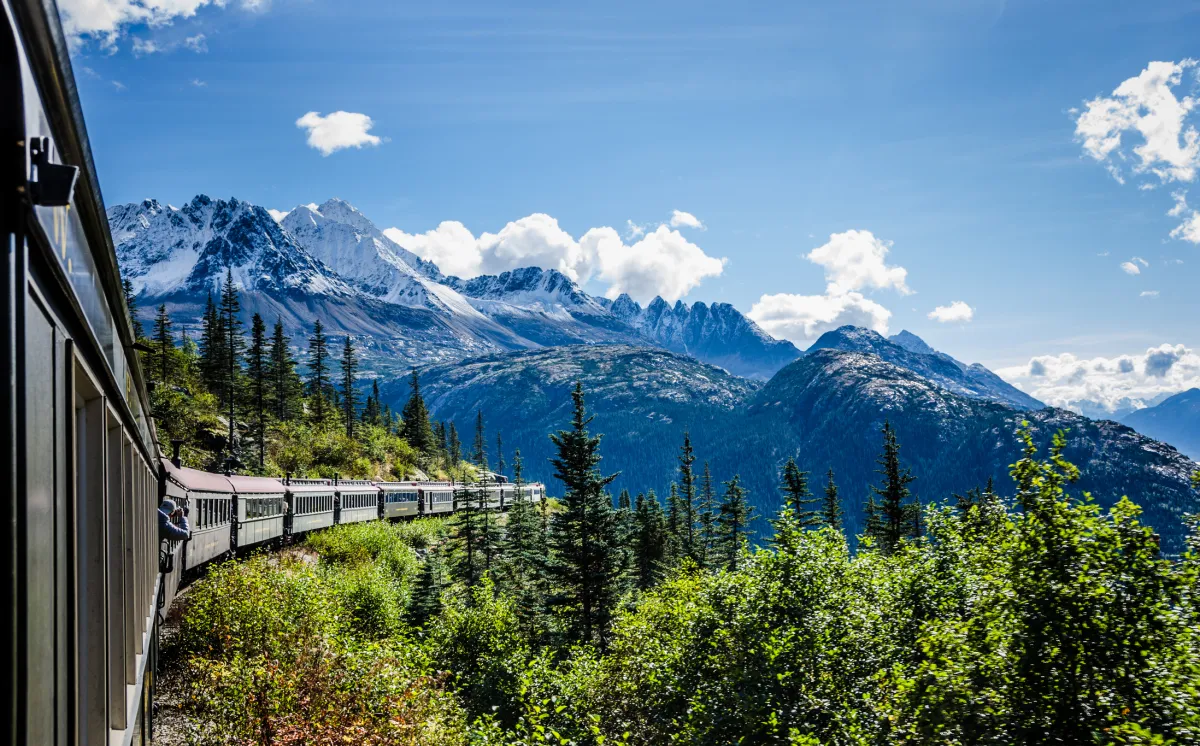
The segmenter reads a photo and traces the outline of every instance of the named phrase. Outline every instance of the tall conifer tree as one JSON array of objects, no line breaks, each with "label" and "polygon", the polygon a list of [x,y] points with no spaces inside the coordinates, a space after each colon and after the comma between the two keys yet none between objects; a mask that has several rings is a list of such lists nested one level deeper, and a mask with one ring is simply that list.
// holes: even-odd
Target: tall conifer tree
[{"label": "tall conifer tree", "polygon": [[219,312],[224,338],[224,369],[222,373],[222,388],[229,419],[229,438],[228,443],[231,457],[234,453],[236,408],[238,393],[238,381],[241,371],[241,359],[245,346],[241,331],[240,306],[239,293],[233,279],[231,268],[227,268],[227,272],[220,297]]},{"label": "tall conifer tree", "polygon": [[477,414],[475,426],[475,431],[471,459],[478,469],[483,470],[488,470],[488,465],[486,447],[486,440],[482,410],[477,410]]},{"label": "tall conifer tree", "polygon": [[268,374],[271,412],[278,421],[286,421],[292,419],[296,396],[300,386],[295,367],[295,361],[290,352],[290,341],[286,334],[281,320],[277,319],[273,329],[268,355]]},{"label": "tall conifer tree", "polygon": [[635,503],[634,515],[635,533],[633,539],[634,565],[634,581],[639,589],[646,590],[657,584],[663,575],[666,556],[665,551],[667,530],[665,516],[654,491],[650,490],[647,495],[638,494]]},{"label": "tall conifer tree", "polygon": [[593,419],[587,414],[582,383],[577,383],[573,392],[573,415],[570,429],[550,435],[558,454],[552,461],[556,477],[564,483],[563,511],[554,515],[551,527],[549,571],[555,591],[550,600],[552,606],[568,616],[571,637],[587,642],[598,641],[604,647],[608,627],[621,592],[621,558],[616,520],[611,501],[605,489],[617,475],[603,476],[599,470],[601,437],[591,435],[587,427]]},{"label": "tall conifer tree", "polygon": [[911,493],[908,487],[915,479],[907,468],[902,466],[899,457],[900,446],[894,430],[886,420],[882,432],[884,441],[883,450],[877,462],[881,468],[876,472],[883,477],[882,487],[872,487],[873,494],[881,497],[878,505],[880,546],[886,552],[893,552],[904,538],[914,536],[919,529],[919,507],[910,502]]},{"label": "tall conifer tree", "polygon": [[721,503],[717,520],[719,531],[718,537],[719,553],[725,567],[731,571],[736,570],[739,558],[746,543],[748,532],[748,526],[753,510],[747,501],[747,491],[741,484],[740,475],[735,475],[731,481],[725,483],[726,489]]},{"label": "tall conifer tree", "polygon": [[251,343],[247,353],[247,370],[250,381],[255,440],[258,447],[258,463],[260,471],[265,465],[265,455],[269,382],[268,376],[269,354],[267,347],[265,324],[259,314],[255,313],[252,318]]},{"label": "tall conifer tree", "polygon": [[358,365],[357,356],[350,336],[346,335],[344,342],[341,361],[341,400],[347,437],[354,439],[357,405],[357,396],[354,386]]},{"label": "tall conifer tree", "polygon": [[821,518],[824,524],[840,532],[843,527],[843,516],[838,489],[834,480],[834,473],[831,467],[827,473],[827,483],[824,490],[824,498],[822,503]]},{"label": "tall conifer tree", "polygon": [[223,371],[225,370],[225,352],[224,329],[217,307],[210,292],[202,319],[202,333],[199,345],[200,369],[201,378],[207,389],[218,397],[218,401],[224,401],[221,392]]},{"label": "tall conifer tree", "polygon": [[701,553],[701,567],[709,567],[711,563],[711,557],[716,536],[715,512],[717,507],[717,501],[709,464],[706,460],[700,483],[698,511],[699,531],[699,542]]},{"label": "tall conifer tree", "polygon": [[136,296],[133,290],[132,282],[127,278],[122,278],[122,289],[128,312],[128,319],[133,331],[135,341],[144,337],[144,329],[137,315],[137,309]]},{"label": "tall conifer tree", "polygon": [[403,421],[401,434],[410,445],[419,452],[427,456],[434,456],[434,439],[427,408],[421,393],[418,374],[415,368],[411,371],[410,382],[411,393],[408,401],[402,411],[401,416]]},{"label": "tall conifer tree", "polygon": [[154,328],[154,339],[157,350],[155,356],[158,363],[158,382],[164,386],[169,384],[170,378],[170,356],[174,349],[174,341],[171,322],[165,304],[161,304],[157,311]]},{"label": "tall conifer tree", "polygon": [[690,440],[690,434],[685,430],[683,444],[678,455],[680,478],[679,486],[680,518],[682,524],[679,528],[680,550],[681,554],[699,563],[700,555],[697,549],[695,512],[696,504],[696,491],[695,478],[692,467],[696,459]]},{"label": "tall conifer tree", "polygon": [[448,434],[447,454],[448,456],[448,469],[450,469],[452,474],[459,469],[462,460],[461,443],[455,425],[452,421],[449,423]]},{"label": "tall conifer tree", "polygon": [[321,323],[319,318],[314,323],[313,334],[309,341],[309,375],[308,388],[311,399],[311,416],[313,421],[318,424],[322,424],[327,416],[327,402],[326,397],[328,386],[329,367],[328,356],[328,341]]}]

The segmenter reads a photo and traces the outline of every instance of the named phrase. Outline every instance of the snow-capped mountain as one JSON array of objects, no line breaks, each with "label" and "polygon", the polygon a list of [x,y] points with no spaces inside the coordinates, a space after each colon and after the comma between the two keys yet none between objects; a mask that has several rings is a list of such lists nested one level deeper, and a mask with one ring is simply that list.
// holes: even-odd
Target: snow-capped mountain
[{"label": "snow-capped mountain", "polygon": [[216,200],[201,194],[180,209],[151,200],[112,207],[108,213],[123,274],[130,280],[146,317],[161,303],[184,325],[197,323],[209,293],[217,291],[228,269],[243,292],[244,311],[280,319],[293,334],[307,334],[318,317],[332,334],[347,333],[363,337],[367,356],[397,366],[454,360],[491,352],[568,344],[626,344],[663,347],[723,367],[737,375],[764,379],[800,354],[791,343],[773,339],[727,304],[669,304],[658,298],[644,309],[626,295],[613,301],[592,296],[561,272],[530,267],[467,280],[444,276],[437,266],[387,237],[362,213],[341,199],[299,206],[275,217],[261,207],[237,200]]}]

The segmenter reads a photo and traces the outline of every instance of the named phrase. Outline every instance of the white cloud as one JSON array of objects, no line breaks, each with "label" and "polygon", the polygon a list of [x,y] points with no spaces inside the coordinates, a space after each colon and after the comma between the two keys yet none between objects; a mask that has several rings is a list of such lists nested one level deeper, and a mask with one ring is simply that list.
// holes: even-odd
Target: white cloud
[{"label": "white cloud", "polygon": [[1132,260],[1138,263],[1144,267],[1149,267],[1150,265],[1148,261],[1143,258],[1135,256]]},{"label": "white cloud", "polygon": [[[1196,105],[1196,99],[1189,96],[1177,98],[1173,89],[1180,85],[1184,71],[1197,65],[1197,60],[1185,59],[1178,63],[1157,61],[1150,63],[1138,76],[1125,80],[1113,92],[1111,97],[1098,97],[1086,103],[1086,109],[1077,117],[1075,134],[1087,154],[1106,165],[1115,178],[1124,183],[1120,165],[1132,161],[1133,173],[1152,173],[1162,181],[1194,181],[1200,161],[1200,134],[1186,119]],[[1126,132],[1139,134],[1141,142],[1129,151],[1123,147],[1122,138]]]},{"label": "white cloud", "polygon": [[647,226],[634,223],[632,220],[627,220],[627,229],[625,234],[627,238],[638,238],[645,234]]},{"label": "white cloud", "polygon": [[207,83],[199,79],[193,79],[191,82],[192,85],[196,87],[206,87]]},{"label": "white cloud", "polygon": [[886,265],[886,258],[892,243],[877,239],[869,230],[852,230],[832,235],[828,242],[808,253],[805,258],[824,268],[827,285],[824,295],[776,294],[762,296],[747,315],[770,334],[801,344],[813,341],[823,333],[845,324],[867,327],[886,334],[891,312],[880,304],[863,296],[859,291],[866,289],[893,289],[905,295],[912,293],[906,283],[907,271],[902,267]]},{"label": "white cloud", "polygon": [[1186,200],[1186,192],[1180,191],[1172,194],[1175,204],[1166,214],[1172,217],[1182,217],[1182,222],[1171,231],[1170,236],[1175,239],[1184,240],[1196,244],[1200,244],[1200,211],[1190,209]]},{"label": "white cloud", "polygon": [[943,323],[964,322],[968,322],[973,319],[974,309],[966,303],[962,301],[955,301],[947,306],[938,306],[934,310],[927,314],[927,318]]},{"label": "white cloud", "polygon": [[695,216],[688,212],[677,210],[674,210],[670,219],[670,227],[686,227],[700,229],[704,229],[704,224]]},{"label": "white cloud", "polygon": [[324,116],[316,112],[309,112],[296,121],[296,127],[308,130],[307,144],[311,147],[320,151],[325,157],[339,150],[349,148],[361,148],[365,145],[376,146],[380,144],[381,138],[368,132],[375,125],[371,118],[365,114],[337,111]]},{"label": "white cloud", "polygon": [[706,278],[721,275],[727,259],[708,256],[700,247],[665,225],[660,225],[630,246],[622,241],[615,230],[610,228],[595,228],[588,231],[580,240],[586,255],[596,257],[598,279],[608,285],[605,296],[614,299],[624,292],[642,303],[658,295],[667,300],[675,300],[685,295]]},{"label": "white cloud", "polygon": [[834,294],[871,288],[879,289],[892,288],[906,295],[912,293],[906,284],[907,270],[898,266],[889,266],[884,262],[892,244],[877,238],[868,230],[850,230],[843,233],[831,234],[829,241],[806,255],[807,259],[825,268],[826,281],[830,284],[826,292]]},{"label": "white cloud", "polygon": [[459,221],[445,221],[433,230],[418,234],[409,234],[395,227],[384,231],[392,240],[426,259],[433,261],[446,273],[465,278],[486,274],[495,274],[524,266],[535,266],[557,270],[581,284],[593,279],[606,285],[605,296],[613,298],[624,292],[640,302],[646,302],[657,296],[672,301],[684,296],[706,278],[721,275],[726,260],[709,256],[698,246],[664,224],[650,231],[643,228],[636,241],[628,243],[611,227],[592,228],[577,239],[561,228],[556,219],[543,213],[536,213],[506,224],[498,233],[484,233],[477,237]]},{"label": "white cloud", "polygon": [[110,82],[118,92],[122,92],[127,90],[127,86],[119,81],[114,80]]},{"label": "white cloud", "polygon": [[863,326],[886,335],[891,312],[881,305],[856,292],[838,294],[810,295],[785,294],[763,295],[752,307],[747,315],[769,334],[801,344],[813,341],[826,332],[845,325]]},{"label": "white cloud", "polygon": [[1103,358],[1081,359],[1069,353],[1034,357],[1028,364],[997,370],[998,374],[1048,404],[1079,410],[1080,402],[1094,402],[1108,412],[1127,406],[1144,406],[1144,402],[1160,394],[1170,394],[1200,385],[1200,353],[1181,345],[1164,344],[1147,350],[1142,354]]},{"label": "white cloud", "polygon": [[134,55],[138,57],[161,52],[162,50],[155,41],[139,38],[134,38],[132,50]]},{"label": "white cloud", "polygon": [[184,44],[189,50],[198,53],[204,53],[208,52],[208,48],[205,34],[201,33],[194,36],[186,37]]},{"label": "white cloud", "polygon": [[207,7],[224,8],[234,5],[251,12],[265,11],[269,6],[268,0],[154,0],[59,0],[58,5],[65,33],[73,44],[82,44],[91,39],[108,52],[116,52],[118,40],[133,26],[158,27],[169,25],[177,20],[194,17],[200,9]]},{"label": "white cloud", "polygon": [[1142,291],[1139,295],[1139,297],[1159,297],[1159,291],[1155,290],[1148,290],[1146,291]]},{"label": "white cloud", "polygon": [[1132,261],[1128,261],[1121,263],[1120,268],[1126,273],[1130,275],[1138,275],[1141,271],[1140,267]]},{"label": "white cloud", "polygon": [[268,212],[274,220],[278,223],[282,223],[283,219],[288,215],[290,211],[282,211],[268,208]]}]

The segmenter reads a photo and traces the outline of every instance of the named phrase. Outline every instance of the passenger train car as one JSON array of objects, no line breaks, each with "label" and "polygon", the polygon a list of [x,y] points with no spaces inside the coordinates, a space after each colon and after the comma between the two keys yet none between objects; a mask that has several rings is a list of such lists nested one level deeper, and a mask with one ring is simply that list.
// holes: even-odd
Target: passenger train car
[{"label": "passenger train car", "polygon": [[[312,531],[344,523],[453,513],[456,499],[478,494],[447,483],[283,479],[204,473],[163,459],[134,338],[57,8],[52,0],[0,0],[0,238],[4,244],[0,267],[0,390],[3,515],[0,560],[0,623],[11,642],[0,649],[3,707],[0,711],[0,743],[23,746],[124,745],[150,743],[159,621],[183,580],[215,560],[290,541]],[[193,533],[186,541],[159,541],[156,506],[164,496],[187,508]],[[498,477],[485,494],[489,506],[506,507],[513,490]],[[541,500],[545,488],[528,484],[524,495]]]}]

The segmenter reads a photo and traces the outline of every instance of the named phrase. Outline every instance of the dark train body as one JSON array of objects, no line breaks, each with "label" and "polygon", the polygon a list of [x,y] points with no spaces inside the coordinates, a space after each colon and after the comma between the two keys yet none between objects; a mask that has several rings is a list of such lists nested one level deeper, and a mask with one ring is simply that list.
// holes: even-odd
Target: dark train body
[{"label": "dark train body", "polygon": [[[3,534],[0,538],[0,622],[10,643],[0,649],[3,707],[0,711],[0,742],[17,746],[126,745],[151,741],[158,626],[184,575],[215,560],[341,523],[453,513],[455,491],[444,483],[325,482],[211,474],[179,468],[164,460],[139,359],[64,37],[54,0],[0,0],[0,237],[4,246],[0,267],[0,386]],[[158,540],[157,506],[164,495],[187,505],[194,531],[188,541],[171,543]],[[489,487],[488,502],[500,508],[513,489],[502,484]],[[541,485],[528,486],[541,498]]]}]

